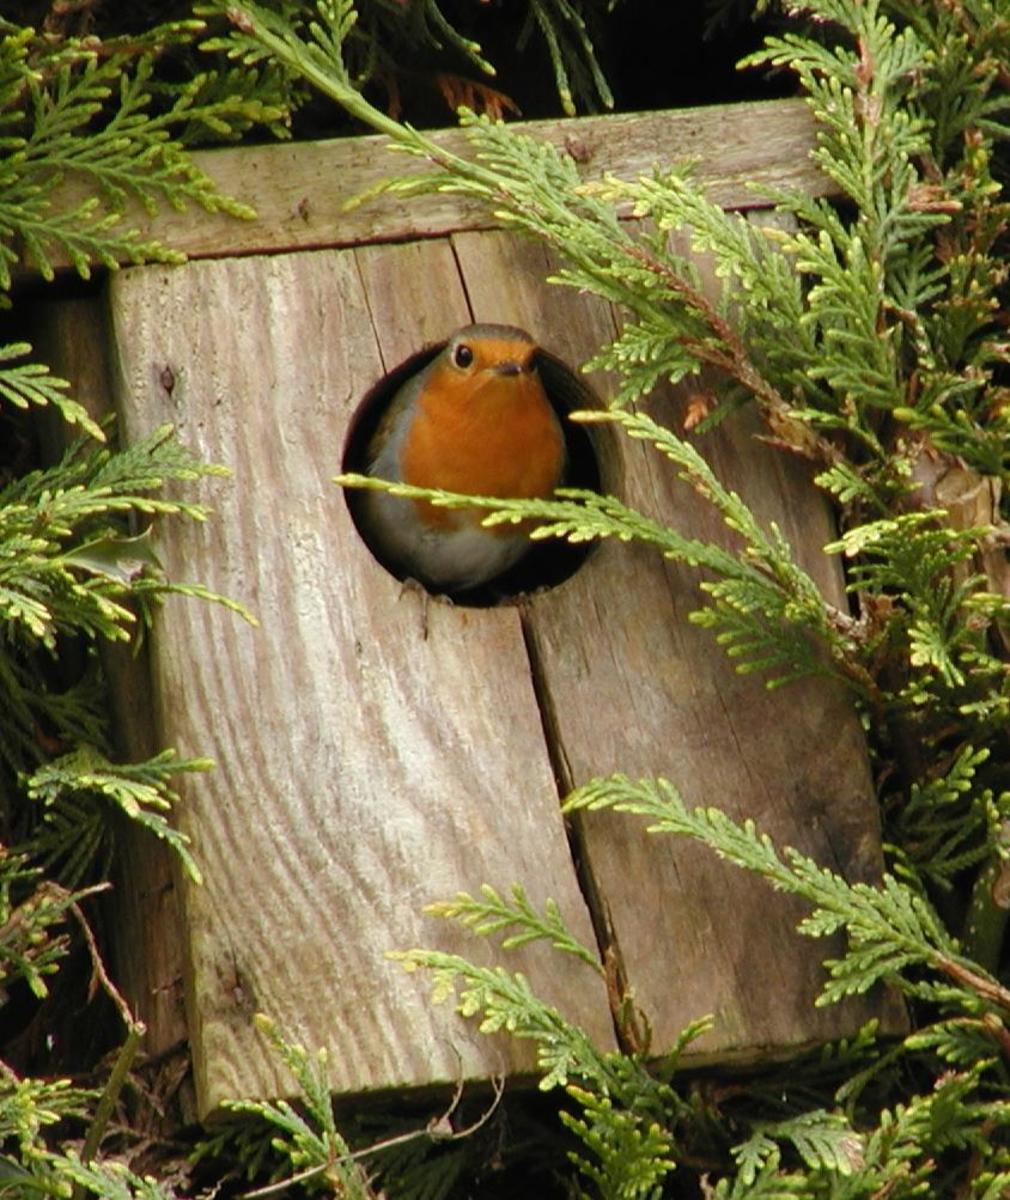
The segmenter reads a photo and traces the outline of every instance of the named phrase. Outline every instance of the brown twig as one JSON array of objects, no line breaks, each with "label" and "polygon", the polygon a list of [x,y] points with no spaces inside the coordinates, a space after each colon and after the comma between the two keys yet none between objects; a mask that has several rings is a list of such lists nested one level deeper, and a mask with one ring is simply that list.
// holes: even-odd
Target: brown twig
[{"label": "brown twig", "polygon": [[83,934],[92,964],[92,976],[89,986],[89,999],[93,997],[96,989],[99,984],[115,1005],[127,1029],[131,1029],[139,1024],[134,1017],[125,999],[113,983],[105,968],[92,930],[78,903],[74,901],[68,907],[76,918]]},{"label": "brown twig", "polygon": [[760,372],[753,363],[738,332],[702,291],[676,272],[670,265],[656,258],[641,246],[627,245],[626,251],[636,262],[661,279],[694,310],[699,314],[725,349],[719,348],[686,336],[679,340],[699,361],[723,371],[745,387],[755,396],[772,432],[793,450],[815,462],[834,463],[839,459],[838,450],[792,416],[790,407],[782,395]]},{"label": "brown twig", "polygon": [[943,956],[938,956],[935,964],[942,972],[975,992],[984,999],[999,1006],[1005,1010],[1010,1011],[1010,991],[996,980],[978,973],[962,962]]},{"label": "brown twig", "polygon": [[[103,1090],[82,1147],[81,1160],[86,1165],[95,1157],[147,1027],[134,1017],[125,999],[113,983],[105,968],[92,929],[78,902],[74,900],[68,906],[80,925],[92,964],[92,976],[88,993],[92,997],[99,984],[114,1003],[127,1029],[127,1036],[118,1053],[115,1064]],[[73,1189],[72,1200],[83,1200],[84,1193],[82,1185],[78,1183]],[[105,890],[103,886],[90,891]]]}]

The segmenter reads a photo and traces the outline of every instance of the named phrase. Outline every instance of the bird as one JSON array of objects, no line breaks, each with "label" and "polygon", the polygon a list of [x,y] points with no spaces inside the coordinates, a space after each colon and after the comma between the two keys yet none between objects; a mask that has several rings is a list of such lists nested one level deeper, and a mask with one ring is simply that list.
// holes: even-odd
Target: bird
[{"label": "bird", "polygon": [[[398,388],[365,448],[365,473],[376,478],[465,494],[502,498],[548,497],[563,480],[567,457],[565,435],[537,370],[538,343],[524,330],[504,324],[471,324],[455,331],[434,358]],[[431,592],[453,595],[490,584],[518,562],[530,548],[529,522],[483,527],[486,510],[475,508],[452,509],[378,490],[360,493],[358,523],[376,557],[401,579],[415,581]]]}]

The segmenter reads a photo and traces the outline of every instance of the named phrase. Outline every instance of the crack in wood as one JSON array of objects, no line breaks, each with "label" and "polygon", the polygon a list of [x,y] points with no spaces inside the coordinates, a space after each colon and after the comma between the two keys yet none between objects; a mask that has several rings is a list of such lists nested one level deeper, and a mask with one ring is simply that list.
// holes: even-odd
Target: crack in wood
[{"label": "crack in wood", "polygon": [[[586,849],[583,813],[564,817],[564,824],[577,884],[588,912],[606,979],[608,996],[615,1036],[623,1051],[632,1052],[634,1048],[628,1045],[627,1022],[620,1017],[630,991],[627,972],[608,904],[592,871]],[[520,624],[528,661],[531,681],[548,756],[557,786],[559,802],[574,788],[574,782],[556,717],[555,703],[539,653],[534,625],[530,619],[529,600],[519,608]]]}]

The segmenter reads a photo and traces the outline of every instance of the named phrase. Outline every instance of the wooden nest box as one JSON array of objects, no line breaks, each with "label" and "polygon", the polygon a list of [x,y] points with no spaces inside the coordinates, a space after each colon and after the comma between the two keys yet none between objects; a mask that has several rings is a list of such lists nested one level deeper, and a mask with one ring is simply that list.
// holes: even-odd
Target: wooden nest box
[{"label": "wooden nest box", "polygon": [[[232,480],[205,479],[184,493],[215,508],[208,523],[167,522],[157,529],[158,550],[171,579],[198,581],[249,606],[261,623],[254,629],[220,606],[172,598],[149,641],[149,677],[125,677],[118,699],[130,746],[149,744],[214,758],[215,771],[186,779],[179,818],[205,875],[202,887],[178,876],[161,846],[139,839],[120,885],[119,976],[148,1027],[151,1054],[189,1041],[200,1115],[227,1098],[275,1096],[292,1083],[250,1022],[262,1010],[293,1040],[328,1047],[335,1088],[346,1094],[530,1071],[530,1046],[484,1035],[428,996],[431,981],[388,960],[386,951],[427,946],[524,971],[536,991],[609,1048],[615,1040],[606,987],[585,965],[539,944],[508,953],[422,911],[426,904],[489,884],[503,892],[519,881],[537,907],[553,897],[571,929],[626,979],[662,1053],[686,1022],[711,1012],[716,1025],[694,1048],[695,1061],[754,1060],[853,1032],[868,1016],[894,1013],[880,997],[816,1009],[825,947],[795,933],[803,908],[690,841],[650,836],[635,817],[588,813],[567,827],[558,807],[568,788],[610,771],[669,777],[690,804],[715,805],[853,879],[875,879],[881,867],[876,811],[859,725],[844,693],[822,679],[767,692],[759,677],[737,675],[709,634],[686,621],[699,602],[696,576],[640,546],[602,545],[569,579],[520,603],[481,608],[430,602],[389,576],[361,542],[334,478],[361,398],[409,356],[472,320],[517,324],[575,369],[615,334],[620,316],[602,301],[544,283],[552,265],[542,247],[488,227],[489,217],[446,195],[401,204],[389,196],[345,215],[341,202],[397,168],[379,139],[208,152],[201,161],[227,191],[254,203],[259,222],[171,214],[149,230],[192,255],[187,266],[127,268],[110,276],[104,298],[46,303],[39,346],[93,406],[112,394],[127,443],[169,421],[198,456],[230,467]],[[813,132],[801,103],[776,103],[543,124],[544,137],[577,137],[587,173],[635,174],[661,162],[701,153],[700,177],[727,208],[754,205],[746,180],[822,187],[807,159]],[[827,595],[843,604],[838,566],[821,553],[834,531],[804,467],[754,440],[755,422],[744,412],[698,441],[703,453],[763,519],[777,521]],[[692,537],[729,540],[721,521],[648,448],[613,435],[600,450],[603,486]],[[680,428],[686,397],[669,387],[651,398],[650,412]],[[588,379],[604,402],[609,380]]]}]

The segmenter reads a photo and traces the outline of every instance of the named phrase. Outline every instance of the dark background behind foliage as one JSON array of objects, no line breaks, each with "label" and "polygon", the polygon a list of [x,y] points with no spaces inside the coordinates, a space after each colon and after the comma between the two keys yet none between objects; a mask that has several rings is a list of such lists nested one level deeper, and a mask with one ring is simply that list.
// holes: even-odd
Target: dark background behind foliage
[{"label": "dark background behind foliage", "polygon": [[[747,14],[752,5],[738,0],[619,0],[609,13],[606,0],[586,0],[581,6],[601,67],[613,92],[616,111],[636,111],[774,97],[792,89],[791,79],[735,69],[741,57],[760,46],[769,21],[752,20]],[[436,71],[447,71],[494,86],[515,102],[525,118],[551,118],[561,114],[550,58],[539,29],[528,27],[529,9],[524,0],[441,0],[440,9],[458,33],[479,43],[485,56],[498,68],[496,77],[483,76],[463,55],[447,46],[418,47],[408,23],[402,22],[402,40],[397,45],[397,21],[384,18],[385,44],[396,65],[394,86],[403,105],[403,117],[424,128],[452,124],[453,117],[432,81]],[[191,1],[76,0],[70,11],[54,17],[50,0],[15,0],[0,6],[7,19],[70,35],[95,34],[102,37],[142,32],[161,22],[191,16]],[[312,137],[357,132],[343,112],[319,100],[312,100],[295,121],[295,137]],[[367,90],[379,105],[388,100],[388,87],[377,79]],[[360,3],[362,22],[369,18],[369,0]],[[591,107],[579,97],[579,112]]]}]

